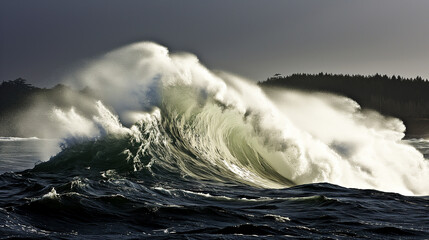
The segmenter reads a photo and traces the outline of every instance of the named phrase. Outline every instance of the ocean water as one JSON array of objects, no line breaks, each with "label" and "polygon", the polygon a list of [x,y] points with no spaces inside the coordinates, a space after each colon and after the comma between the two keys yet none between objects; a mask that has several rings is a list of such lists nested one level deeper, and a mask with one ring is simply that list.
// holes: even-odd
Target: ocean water
[{"label": "ocean water", "polygon": [[11,172],[20,171],[32,168],[38,163],[44,160],[46,160],[60,150],[60,147],[58,146],[58,142],[52,139],[41,139],[34,137],[30,138],[8,137],[0,137],[0,174],[7,172]]},{"label": "ocean water", "polygon": [[88,85],[100,99],[77,98],[75,107],[68,109],[34,105],[34,109],[25,117],[27,129],[40,130],[40,136],[48,136],[50,140],[0,137],[0,237],[6,239],[297,239],[427,239],[429,235],[429,141],[422,139],[403,140],[405,127],[400,120],[363,109],[351,99],[324,93],[306,93],[285,89],[262,89],[254,83],[229,73],[211,71],[203,66],[194,55],[183,53],[170,54],[167,49],[154,43],[143,42],[134,44],[112,51],[91,62],[65,82],[78,89]]},{"label": "ocean water", "polygon": [[[44,140],[30,139],[20,139],[12,141],[0,141],[0,164],[4,172],[0,177],[0,235],[2,239],[137,239],[145,238],[162,239],[304,239],[427,239],[429,235],[429,196],[407,196],[382,191],[347,188],[327,183],[304,184],[288,188],[268,189],[250,186],[246,184],[196,180],[188,176],[182,176],[160,166],[138,171],[129,171],[130,165],[118,163],[121,159],[114,159],[107,165],[89,162],[97,153],[83,152],[82,148],[97,149],[102,146],[73,146],[61,155],[74,155],[65,157],[60,155],[49,162],[32,167],[38,160],[35,146],[44,147]],[[410,143],[427,155],[429,154],[429,141],[411,138]],[[4,167],[14,165],[10,170]]]}]

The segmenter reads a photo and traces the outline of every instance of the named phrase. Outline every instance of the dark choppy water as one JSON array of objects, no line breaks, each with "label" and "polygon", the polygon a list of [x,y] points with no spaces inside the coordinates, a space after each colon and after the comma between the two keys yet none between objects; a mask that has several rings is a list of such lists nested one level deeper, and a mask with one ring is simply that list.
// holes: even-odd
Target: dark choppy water
[{"label": "dark choppy water", "polygon": [[[155,165],[149,170],[144,168],[138,171],[128,171],[125,166],[115,164],[116,159],[112,160],[108,166],[85,162],[87,152],[83,153],[86,148],[74,147],[56,157],[47,164],[42,164],[31,170],[3,173],[0,177],[0,235],[2,239],[135,239],[143,238],[166,239],[296,239],[304,238],[319,239],[348,239],[352,238],[375,239],[427,239],[429,235],[429,196],[413,197],[379,191],[351,189],[325,183],[302,185],[284,189],[266,189],[254,187],[244,184],[202,180],[197,180],[188,176],[180,176]],[[38,142],[19,141],[15,142],[1,142],[1,164],[4,164],[7,155],[19,156],[32,148]],[[428,144],[424,141],[412,140],[411,143],[427,154]],[[25,160],[21,163],[17,160],[12,170],[27,168],[29,163]],[[17,152],[7,152],[11,149],[21,149]],[[66,166],[71,161],[75,167]],[[7,148],[13,145],[21,148]]]}]

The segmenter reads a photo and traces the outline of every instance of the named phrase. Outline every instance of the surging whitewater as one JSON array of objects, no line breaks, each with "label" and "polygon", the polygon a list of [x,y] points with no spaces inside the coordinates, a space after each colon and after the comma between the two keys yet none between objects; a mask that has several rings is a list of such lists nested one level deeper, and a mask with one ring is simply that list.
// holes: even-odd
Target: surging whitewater
[{"label": "surging whitewater", "polygon": [[66,83],[77,88],[89,87],[101,101],[95,102],[88,101],[86,109],[73,108],[68,111],[53,109],[57,137],[67,139],[110,137],[129,140],[129,145],[124,145],[122,153],[127,161],[132,163],[134,171],[149,169],[155,164],[185,176],[212,181],[229,182],[238,182],[265,188],[279,188],[308,183],[327,182],[353,188],[371,188],[384,191],[391,191],[409,195],[429,195],[429,163],[419,151],[401,141],[405,128],[401,120],[385,117],[373,112],[363,112],[357,103],[347,98],[325,94],[312,94],[280,89],[262,89],[254,83],[227,73],[210,71],[201,64],[195,56],[187,53],[170,54],[165,47],[149,42],[140,42],[118,49],[101,57],[66,79]]}]

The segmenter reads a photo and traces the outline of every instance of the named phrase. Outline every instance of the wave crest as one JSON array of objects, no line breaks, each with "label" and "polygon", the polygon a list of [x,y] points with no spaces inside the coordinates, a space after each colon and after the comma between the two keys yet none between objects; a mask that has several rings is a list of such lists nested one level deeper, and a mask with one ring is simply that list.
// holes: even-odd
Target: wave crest
[{"label": "wave crest", "polygon": [[[401,120],[384,117],[376,113],[360,111],[358,103],[346,98],[323,94],[309,94],[286,90],[263,90],[253,83],[234,75],[221,72],[214,73],[203,66],[194,55],[179,53],[169,54],[167,49],[156,44],[144,42],[124,47],[107,54],[67,79],[70,84],[77,87],[90,86],[100,98],[92,118],[57,112],[53,112],[68,131],[63,131],[68,142],[67,147],[50,161],[37,166],[34,170],[42,170],[87,168],[101,170],[113,169],[119,172],[142,172],[147,175],[160,177],[171,175],[223,182],[237,182],[260,187],[277,188],[316,182],[328,182],[349,187],[370,188],[407,194],[429,194],[429,163],[417,150],[401,141],[404,128]],[[89,127],[82,132],[81,123]],[[85,141],[75,141],[84,135]]]}]

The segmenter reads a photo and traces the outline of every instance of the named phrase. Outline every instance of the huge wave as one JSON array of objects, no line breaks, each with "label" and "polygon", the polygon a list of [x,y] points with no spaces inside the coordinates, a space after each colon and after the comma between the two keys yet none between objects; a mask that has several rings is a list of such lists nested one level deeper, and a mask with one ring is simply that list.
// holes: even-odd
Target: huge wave
[{"label": "huge wave", "polygon": [[63,139],[64,149],[49,161],[37,165],[33,171],[86,170],[105,173],[137,172],[159,178],[167,176],[224,183],[237,183],[266,188],[280,188],[309,183],[326,182],[354,188],[369,188],[411,195],[429,195],[429,163],[419,151],[402,141],[405,128],[401,120],[382,116],[376,112],[362,111],[357,103],[344,97],[318,93],[306,93],[283,89],[262,89],[253,82],[228,73],[210,70],[203,66],[194,55],[186,53],[169,53],[165,47],[149,42],[140,42],[115,50],[100,57],[67,78],[64,82],[77,88],[89,87],[100,100],[95,102],[88,101],[84,110],[77,107],[67,110],[55,109],[51,112],[56,122],[55,131],[56,136]]}]

